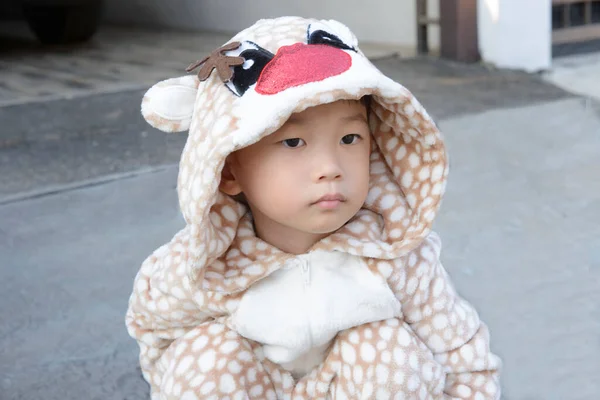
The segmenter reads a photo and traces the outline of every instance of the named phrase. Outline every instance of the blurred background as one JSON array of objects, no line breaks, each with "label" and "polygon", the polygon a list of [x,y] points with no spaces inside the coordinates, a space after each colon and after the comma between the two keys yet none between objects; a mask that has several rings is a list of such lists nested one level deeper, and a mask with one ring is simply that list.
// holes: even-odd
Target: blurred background
[{"label": "blurred background", "polygon": [[175,190],[178,160],[187,135],[164,134],[148,126],[139,113],[143,93],[157,81],[186,74],[184,69],[260,18],[292,15],[341,20],[357,34],[361,48],[383,72],[412,91],[436,120],[446,137],[452,166],[447,193],[435,227],[444,241],[442,258],[460,293],[474,304],[491,329],[493,350],[504,359],[503,399],[600,399],[600,100],[600,0],[346,0],[306,1],[252,0],[3,0],[0,4],[0,386],[0,399],[146,399],[149,392],[137,366],[138,347],[125,331],[124,316],[133,280],[142,260],[183,226]]}]

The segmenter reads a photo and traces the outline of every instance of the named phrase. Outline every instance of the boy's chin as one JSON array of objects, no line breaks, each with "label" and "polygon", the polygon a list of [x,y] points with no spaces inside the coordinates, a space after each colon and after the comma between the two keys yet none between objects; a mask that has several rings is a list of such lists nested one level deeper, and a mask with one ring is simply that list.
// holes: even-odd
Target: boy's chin
[{"label": "boy's chin", "polygon": [[324,223],[317,224],[310,227],[305,230],[308,233],[319,235],[327,235],[333,233],[345,225],[349,220],[345,220],[343,221],[331,221]]}]

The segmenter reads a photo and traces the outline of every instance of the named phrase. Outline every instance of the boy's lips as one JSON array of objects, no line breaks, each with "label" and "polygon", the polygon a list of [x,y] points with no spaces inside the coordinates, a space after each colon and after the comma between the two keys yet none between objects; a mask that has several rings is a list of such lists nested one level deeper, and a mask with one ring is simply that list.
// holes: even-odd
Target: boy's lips
[{"label": "boy's lips", "polygon": [[334,193],[330,194],[327,194],[321,197],[311,205],[316,205],[322,208],[329,209],[335,208],[341,203],[346,201],[346,197],[339,193]]}]

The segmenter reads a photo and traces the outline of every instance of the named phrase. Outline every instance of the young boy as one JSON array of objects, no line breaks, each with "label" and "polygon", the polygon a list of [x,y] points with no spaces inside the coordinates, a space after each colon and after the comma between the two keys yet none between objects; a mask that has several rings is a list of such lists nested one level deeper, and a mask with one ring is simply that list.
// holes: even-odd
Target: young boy
[{"label": "young boy", "polygon": [[431,228],[446,183],[447,161],[441,135],[423,108],[405,88],[382,75],[358,49],[356,37],[341,23],[288,17],[257,22],[205,59],[190,66],[189,70],[200,67],[199,73],[158,83],[145,95],[141,110],[148,123],[165,131],[190,131],[180,164],[178,187],[180,205],[188,225],[144,262],[136,278],[126,318],[129,334],[139,342],[141,368],[155,399],[342,399],[346,398],[499,399],[499,359],[489,351],[489,333],[473,308],[456,294],[439,260],[441,244]]}]

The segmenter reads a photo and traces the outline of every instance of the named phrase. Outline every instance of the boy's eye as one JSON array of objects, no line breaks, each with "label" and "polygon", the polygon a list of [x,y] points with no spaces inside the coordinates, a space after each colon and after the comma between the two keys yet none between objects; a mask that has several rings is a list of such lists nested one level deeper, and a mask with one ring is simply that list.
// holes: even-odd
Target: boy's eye
[{"label": "boy's eye", "polygon": [[341,140],[343,144],[347,144],[348,145],[356,143],[360,138],[360,135],[356,134],[347,134],[349,135],[345,135]]},{"label": "boy's eye", "polygon": [[282,141],[283,145],[286,147],[291,148],[295,148],[305,144],[304,140],[303,140],[299,138],[293,138],[291,139],[287,139]]}]

